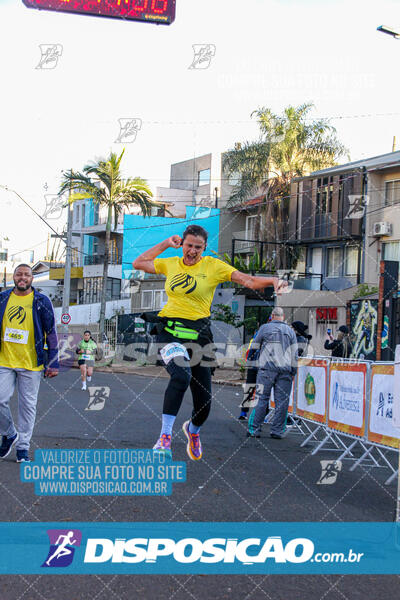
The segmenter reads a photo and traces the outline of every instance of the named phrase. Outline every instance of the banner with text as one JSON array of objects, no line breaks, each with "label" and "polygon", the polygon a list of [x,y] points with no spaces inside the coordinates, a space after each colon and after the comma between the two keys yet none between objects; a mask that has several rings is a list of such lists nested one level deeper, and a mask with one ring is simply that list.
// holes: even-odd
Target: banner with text
[{"label": "banner with text", "polygon": [[400,527],[398,523],[288,522],[127,522],[115,523],[62,522],[4,523],[0,524],[0,574],[74,575],[79,574],[248,574],[400,574]]},{"label": "banner with text", "polygon": [[400,430],[395,427],[393,423],[394,378],[394,364],[374,364],[371,368],[371,385],[368,433],[368,440],[377,443],[395,448],[399,447]]},{"label": "banner with text", "polygon": [[349,363],[331,362],[330,368],[329,387],[328,420],[328,426],[341,432],[359,436],[364,436],[365,432],[365,418],[367,363],[359,363],[355,364]]}]

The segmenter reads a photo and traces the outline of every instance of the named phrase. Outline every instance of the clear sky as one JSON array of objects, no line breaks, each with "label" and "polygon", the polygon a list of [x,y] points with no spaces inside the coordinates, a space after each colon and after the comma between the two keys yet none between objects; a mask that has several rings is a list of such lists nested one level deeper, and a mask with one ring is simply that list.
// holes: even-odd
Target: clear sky
[{"label": "clear sky", "polygon": [[[313,101],[316,106],[315,117],[330,117],[353,160],[391,151],[393,134],[397,136],[400,149],[400,80],[399,75],[400,41],[375,31],[383,23],[400,31],[400,13],[398,0],[380,0],[177,0],[177,15],[174,25],[164,26],[26,9],[21,0],[0,0],[0,107],[0,184],[14,188],[42,215],[45,209],[44,194],[57,193],[61,169],[79,169],[95,158],[123,148],[116,142],[119,131],[118,119],[135,118],[143,120],[135,142],[126,144],[124,171],[127,176],[139,175],[147,179],[154,192],[157,185],[168,185],[170,164],[212,151],[221,151],[231,148],[236,141],[256,139],[258,130],[249,114],[264,105],[279,113],[286,105]],[[0,189],[1,235],[8,235],[12,251],[35,247],[37,257],[44,252],[48,229],[17,197]],[[215,44],[216,52],[208,69],[189,69],[193,59],[192,44]],[[62,52],[54,69],[38,68],[42,44],[59,44]],[[65,218],[49,221],[60,228]]]}]

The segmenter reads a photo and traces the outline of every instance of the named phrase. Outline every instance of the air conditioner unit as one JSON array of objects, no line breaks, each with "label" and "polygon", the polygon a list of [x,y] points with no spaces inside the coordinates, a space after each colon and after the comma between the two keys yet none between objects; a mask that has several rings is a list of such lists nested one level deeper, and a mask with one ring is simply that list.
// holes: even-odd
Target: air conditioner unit
[{"label": "air conditioner unit", "polygon": [[392,234],[392,224],[388,222],[378,222],[373,225],[373,235],[376,236],[387,236]]}]

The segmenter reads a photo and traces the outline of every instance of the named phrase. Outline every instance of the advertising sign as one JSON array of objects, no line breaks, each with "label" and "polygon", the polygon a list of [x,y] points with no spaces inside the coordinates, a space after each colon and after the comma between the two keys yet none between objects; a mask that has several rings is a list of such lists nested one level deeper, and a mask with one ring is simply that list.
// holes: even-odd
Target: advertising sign
[{"label": "advertising sign", "polygon": [[378,301],[367,299],[365,300],[353,301],[350,308],[351,338],[353,348],[352,357],[369,360],[376,360],[377,340],[378,306]]},{"label": "advertising sign", "polygon": [[371,387],[369,417],[368,434],[368,440],[392,447],[398,448],[400,435],[400,430],[395,427],[393,421],[394,385],[394,365],[386,365],[374,364],[371,370]]},{"label": "advertising sign", "polygon": [[331,363],[330,369],[329,392],[328,426],[332,428],[346,433],[350,433],[354,435],[363,436],[365,432],[365,411],[366,389],[366,380],[367,366],[365,363],[357,364]]},{"label": "advertising sign", "polygon": [[300,359],[299,364],[297,378],[297,403],[296,414],[307,419],[322,423],[326,421],[327,391],[327,368],[328,360],[314,359],[310,360]]}]

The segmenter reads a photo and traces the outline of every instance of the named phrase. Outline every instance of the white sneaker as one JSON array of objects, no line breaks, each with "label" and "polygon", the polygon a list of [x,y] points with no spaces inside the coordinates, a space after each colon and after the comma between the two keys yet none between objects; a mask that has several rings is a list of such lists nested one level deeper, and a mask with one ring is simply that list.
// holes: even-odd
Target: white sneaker
[{"label": "white sneaker", "polygon": [[85,390],[87,389],[87,387],[86,382],[82,382],[82,388],[80,389]]},{"label": "white sneaker", "polygon": [[91,382],[92,377],[91,376],[87,376],[87,382]]}]

